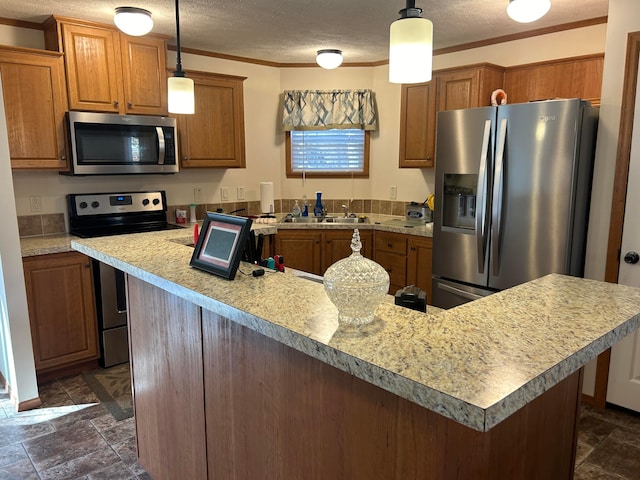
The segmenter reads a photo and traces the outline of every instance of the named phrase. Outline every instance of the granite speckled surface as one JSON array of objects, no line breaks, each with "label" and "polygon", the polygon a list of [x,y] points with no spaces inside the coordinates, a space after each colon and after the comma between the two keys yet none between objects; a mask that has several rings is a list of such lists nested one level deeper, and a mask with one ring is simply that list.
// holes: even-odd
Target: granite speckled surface
[{"label": "granite speckled surface", "polygon": [[476,430],[486,431],[587,363],[640,325],[640,289],[558,275],[551,275],[447,311],[429,310],[427,314],[398,307],[385,301],[376,309],[376,321],[367,327],[349,328],[338,325],[336,309],[325,294],[322,284],[298,277],[291,271],[255,277],[250,276],[251,265],[243,264],[234,281],[228,281],[189,267],[192,249],[185,245],[185,233],[173,231],[111,237],[73,240],[73,248],[287,345]]}]

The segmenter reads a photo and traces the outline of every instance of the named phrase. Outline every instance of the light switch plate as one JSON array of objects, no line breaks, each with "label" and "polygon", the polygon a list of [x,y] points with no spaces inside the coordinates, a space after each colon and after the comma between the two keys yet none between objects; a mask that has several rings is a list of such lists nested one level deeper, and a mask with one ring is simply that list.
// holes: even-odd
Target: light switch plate
[{"label": "light switch plate", "polygon": [[224,201],[228,201],[229,199],[229,190],[227,187],[223,187],[220,189],[221,195],[221,200]]}]

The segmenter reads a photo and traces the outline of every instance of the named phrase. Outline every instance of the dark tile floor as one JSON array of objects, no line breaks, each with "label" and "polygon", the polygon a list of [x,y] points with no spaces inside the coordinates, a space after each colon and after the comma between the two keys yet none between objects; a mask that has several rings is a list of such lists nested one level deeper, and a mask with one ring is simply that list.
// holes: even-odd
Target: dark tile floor
[{"label": "dark tile floor", "polygon": [[[147,480],[151,478],[136,461],[134,418],[116,421],[79,375],[47,384],[41,390],[42,408],[16,414],[10,403],[6,391],[0,389],[0,479],[5,480]],[[640,416],[612,408],[601,410],[584,405],[581,414],[575,475],[575,480],[640,480]]]}]

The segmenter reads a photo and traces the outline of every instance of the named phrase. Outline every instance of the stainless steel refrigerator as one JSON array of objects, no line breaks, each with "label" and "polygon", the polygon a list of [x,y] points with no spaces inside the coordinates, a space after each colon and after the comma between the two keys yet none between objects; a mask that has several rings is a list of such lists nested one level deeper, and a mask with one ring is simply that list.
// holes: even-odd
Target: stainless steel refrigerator
[{"label": "stainless steel refrigerator", "polygon": [[437,122],[434,229],[433,234],[433,306],[449,308],[551,273],[561,273],[578,276],[583,275],[598,110],[580,99],[567,99],[439,112]]}]

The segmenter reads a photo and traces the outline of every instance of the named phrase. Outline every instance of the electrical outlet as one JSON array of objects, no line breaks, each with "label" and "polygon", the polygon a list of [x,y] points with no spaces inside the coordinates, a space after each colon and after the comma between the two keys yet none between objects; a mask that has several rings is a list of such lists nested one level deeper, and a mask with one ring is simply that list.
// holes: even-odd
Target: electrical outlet
[{"label": "electrical outlet", "polygon": [[390,199],[395,200],[397,197],[397,186],[391,186],[390,189]]},{"label": "electrical outlet", "polygon": [[227,187],[223,187],[220,189],[221,195],[221,200],[224,201],[228,201],[229,199],[229,190]]},{"label": "electrical outlet", "polygon": [[39,196],[31,196],[29,197],[30,201],[30,208],[31,212],[41,212],[42,210],[42,206],[41,197]]},{"label": "electrical outlet", "polygon": [[198,187],[194,188],[194,203],[198,204],[203,203],[202,194],[202,188]]},{"label": "electrical outlet", "polygon": [[237,200],[244,200],[244,187],[237,187]]}]

